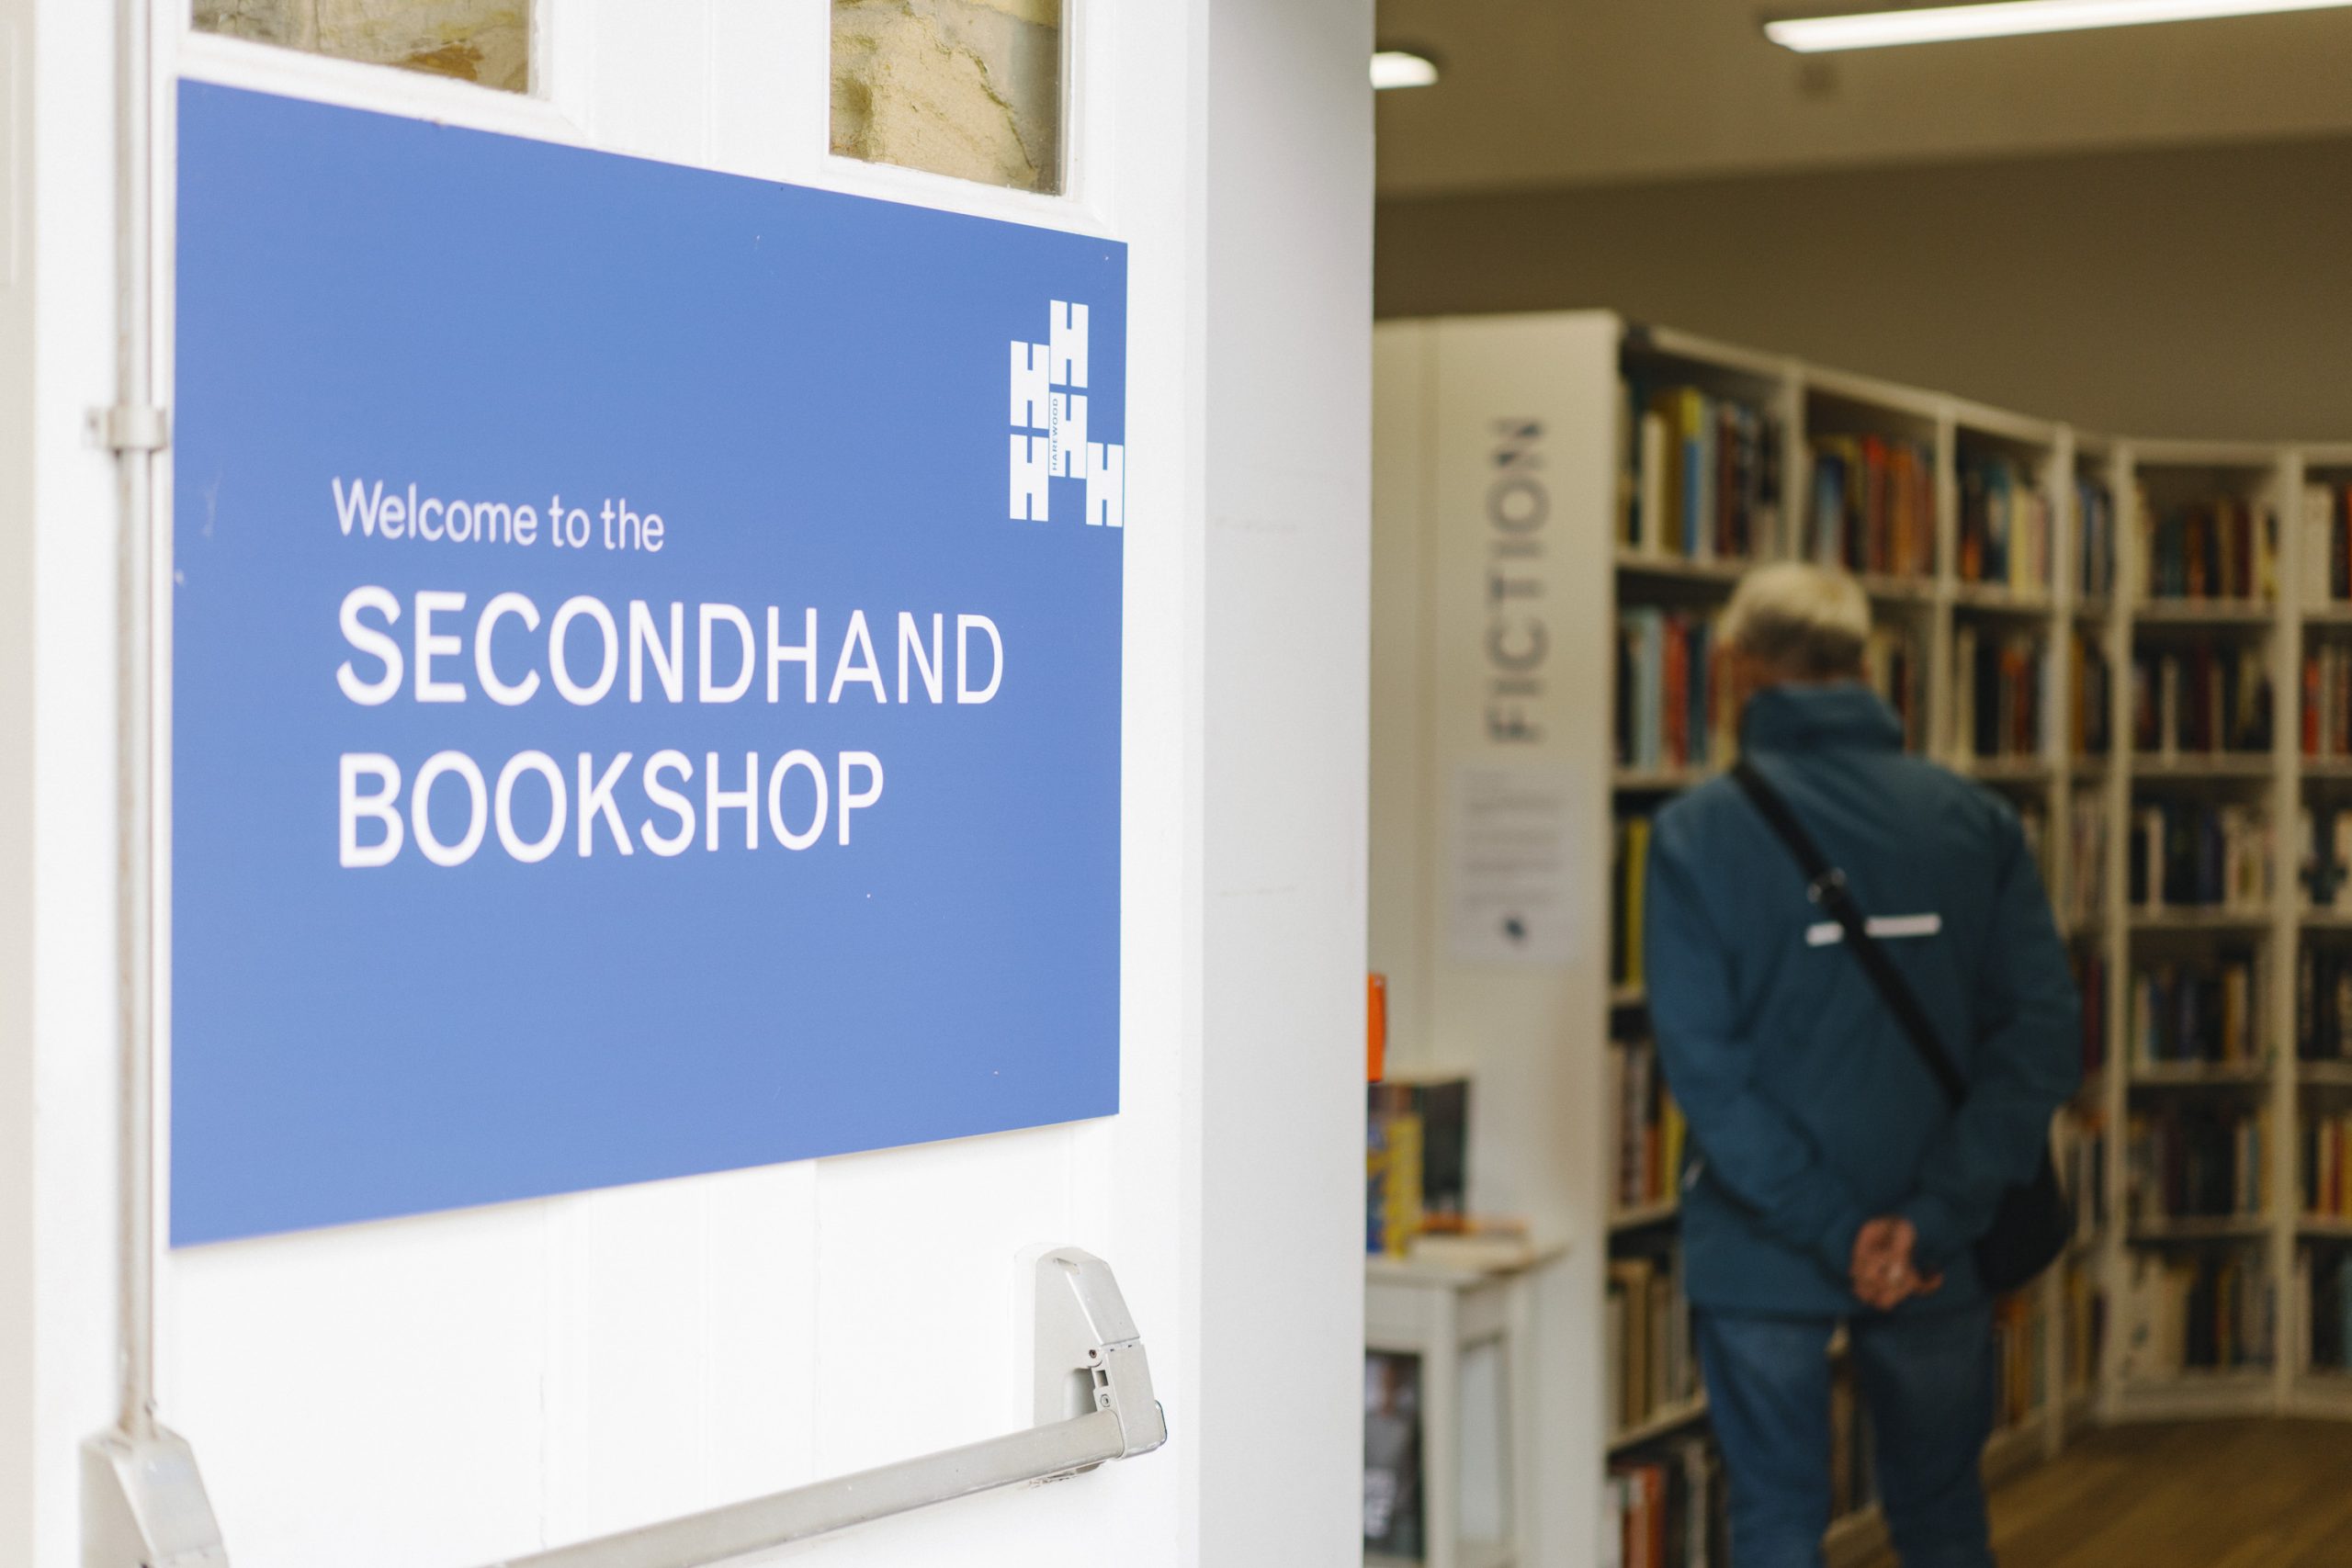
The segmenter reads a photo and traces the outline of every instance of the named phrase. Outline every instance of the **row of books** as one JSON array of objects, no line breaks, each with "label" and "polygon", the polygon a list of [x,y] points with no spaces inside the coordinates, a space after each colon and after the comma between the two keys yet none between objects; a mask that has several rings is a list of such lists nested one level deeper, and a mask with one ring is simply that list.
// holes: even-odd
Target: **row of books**
[{"label": "row of books", "polygon": [[1629,439],[1621,505],[1621,543],[1633,552],[1699,559],[1770,558],[1781,554],[1782,429],[1779,419],[1768,409],[1687,386],[1650,388],[1629,380],[1624,386]]},{"label": "row of books", "polygon": [[2311,1217],[2331,1220],[2352,1220],[2352,1111],[2307,1114],[2303,1119],[2299,1163],[2302,1213]]},{"label": "row of books", "polygon": [[2130,903],[2141,908],[2188,908],[2253,910],[2261,908],[2269,897],[2272,885],[2269,827],[2267,817],[2255,807],[2189,801],[2142,805],[2133,810],[2130,829],[2128,872]]},{"label": "row of books", "polygon": [[1729,693],[1715,678],[1713,658],[1717,615],[1636,606],[1620,612],[1615,714],[1617,762],[1621,767],[1646,770],[1706,767],[1727,763],[1735,750],[1736,717]]},{"label": "row of books", "polygon": [[2195,963],[2173,960],[2135,964],[2127,990],[2127,1047],[2132,1063],[2145,1067],[2177,1064],[2236,1065],[2258,1061],[2266,1055],[2259,969],[2251,949],[2223,948],[2208,960]]},{"label": "row of books", "polygon": [[1372,1256],[1405,1257],[1422,1225],[1421,1128],[1417,1117],[1375,1111],[1368,1120],[1366,1171],[1366,1252]]},{"label": "row of books", "polygon": [[2071,682],[2068,747],[2069,754],[2076,758],[2107,756],[2110,749],[2112,672],[2107,654],[2097,639],[2076,630],[2069,638],[2069,678]]},{"label": "row of books", "polygon": [[2352,602],[2352,486],[2313,483],[2304,486],[2301,512],[2301,552],[2298,567],[2301,601],[2309,607]]},{"label": "row of books", "polygon": [[1663,1446],[1653,1455],[1611,1463],[1603,1494],[1604,1518],[1600,1568],[1728,1568],[1726,1475],[1709,1440],[1693,1435]]},{"label": "row of books", "polygon": [[2352,1220],[2352,1111],[2302,1116],[2302,1143],[2295,1167],[2302,1173],[2302,1212],[2315,1220]]},{"label": "row of books", "polygon": [[2077,593],[2086,599],[2099,598],[2110,594],[2114,588],[2117,532],[2112,493],[2106,486],[2085,475],[2075,480],[2076,509]]},{"label": "row of books", "polygon": [[2018,592],[2046,592],[2051,585],[2052,517],[2046,496],[2026,469],[2008,455],[1962,453],[1960,464],[1956,570],[1963,582],[1998,584]]},{"label": "row of books", "polygon": [[1813,441],[1813,479],[1804,545],[1808,558],[1860,573],[1922,577],[1934,573],[1936,556],[1935,460],[1930,447],[1920,442],[1873,434],[1821,436]]},{"label": "row of books", "polygon": [[1700,1369],[1690,1333],[1690,1309],[1681,1292],[1679,1247],[1671,1247],[1611,1258],[1607,1268],[1606,1342],[1607,1400],[1613,1428],[1621,1432],[1638,1427],[1662,1412],[1688,1404],[1700,1393]]},{"label": "row of books", "polygon": [[2316,1371],[2339,1372],[2352,1371],[2352,1246],[2326,1245],[2303,1247],[2297,1258],[2295,1288],[2309,1331],[2305,1350],[2308,1367]]},{"label": "row of books", "polygon": [[2202,639],[2177,651],[2143,650],[2132,661],[2132,715],[2134,750],[2170,760],[2184,755],[2266,752],[2272,743],[2273,701],[2266,653],[2258,646]]},{"label": "row of books", "polygon": [[1917,753],[1924,750],[1927,708],[1926,688],[1928,656],[1922,641],[1914,631],[1900,626],[1883,624],[1874,626],[1865,649],[1865,680],[1894,711],[1901,724],[1905,750]]},{"label": "row of books", "polygon": [[1957,750],[1979,759],[2028,760],[2047,756],[2045,660],[2042,641],[2028,633],[1980,633],[1975,626],[1962,624],[1953,633],[1952,696],[1953,735]]},{"label": "row of books", "polygon": [[1367,1094],[1366,1253],[1404,1256],[1425,1231],[1459,1231],[1465,1221],[1469,1083],[1464,1077],[1450,1077],[1372,1082]]},{"label": "row of books", "polygon": [[2352,1057],[2352,950],[2306,942],[2298,953],[2296,982],[2296,1056],[2303,1061],[2340,1061]]},{"label": "row of books", "polygon": [[2332,908],[2352,874],[2352,809],[2326,802],[2304,805],[2300,810],[2298,842],[2300,846],[2299,880],[2309,904],[2315,908]]},{"label": "row of books", "polygon": [[2133,1112],[2129,1124],[2127,1202],[2132,1223],[2259,1216],[2267,1211],[2270,1117],[2267,1108],[2188,1102]]},{"label": "row of books", "polygon": [[1611,1042],[1610,1063],[1616,1207],[1622,1212],[1657,1204],[1674,1197],[1686,1134],[1686,1126],[1658,1066],[1655,1045],[1645,1042]]},{"label": "row of books", "polygon": [[2271,508],[2225,494],[2208,501],[2168,508],[2156,517],[2149,530],[2144,594],[2151,600],[2211,600],[2261,601],[2274,597],[2276,590],[2277,517]]},{"label": "row of books", "polygon": [[2108,858],[2106,802],[2098,795],[2086,793],[2070,799],[2068,813],[2070,828],[2066,840],[2064,876],[2053,879],[2045,870],[2045,885],[2053,894],[2053,907],[2061,922],[2069,927],[2078,927],[2098,918],[2104,905]]},{"label": "row of books", "polygon": [[[1719,614],[1634,605],[1620,612],[1615,679],[1614,755],[1618,767],[1643,771],[1705,769],[1727,765],[1736,753],[1737,713],[1713,664]],[[1980,757],[2041,755],[2044,706],[2040,651],[2027,639],[2014,639],[1979,656],[1973,641],[1966,644],[1966,677],[1957,682],[1963,743],[1974,736]],[[1921,750],[1928,658],[1917,633],[1903,626],[1875,626],[1865,647],[1865,676],[1902,720],[1908,749]]]},{"label": "row of books", "polygon": [[2078,1239],[2087,1240],[2104,1225],[2107,1213],[2106,1127],[2104,1118],[2096,1111],[2064,1111],[2053,1123],[2053,1158],[2071,1210],[2074,1233]]},{"label": "row of books", "polygon": [[1996,1366],[1996,1431],[2023,1426],[2048,1407],[2048,1341],[2052,1329],[2043,1292],[2029,1289],[2000,1299],[1995,1305],[1994,1323]]},{"label": "row of books", "polygon": [[2024,844],[2046,891],[2054,887],[2057,869],[2052,858],[2055,842],[2049,831],[2046,806],[2036,795],[2015,802],[2014,807]]},{"label": "row of books", "polygon": [[2130,1382],[2150,1382],[2176,1378],[2186,1371],[2257,1367],[2272,1363],[2276,1346],[2276,1291],[2263,1255],[2257,1249],[2231,1249],[2187,1257],[2148,1250],[2134,1256],[2117,1309],[2121,1375]]},{"label": "row of books", "polygon": [[2078,991],[2081,1029],[2081,1055],[2083,1074],[2086,1080],[2103,1069],[2107,1055],[2106,1010],[2107,1007],[2107,962],[2103,952],[2095,944],[2077,944],[2069,948],[2069,962]]},{"label": "row of books", "polygon": [[1613,823],[1611,880],[1610,982],[1613,988],[1638,990],[1645,984],[1643,948],[1645,893],[1651,821],[1645,815],[1620,818]]},{"label": "row of books", "polygon": [[2088,1393],[2101,1365],[2107,1317],[2106,1294],[2096,1284],[2092,1269],[2080,1260],[2065,1263],[2061,1276],[2061,1305],[2064,1325],[2062,1343],[2062,1384],[2069,1395]]},{"label": "row of books", "polygon": [[1366,1351],[1364,1359],[1363,1537],[1365,1552],[1415,1561],[1424,1556],[1426,1533],[1422,1478],[1422,1435],[1419,1357],[1409,1353]]},{"label": "row of books", "polygon": [[2307,647],[2301,669],[2301,716],[2299,742],[2303,756],[2338,758],[2352,756],[2352,645],[2333,642],[2318,647]]}]

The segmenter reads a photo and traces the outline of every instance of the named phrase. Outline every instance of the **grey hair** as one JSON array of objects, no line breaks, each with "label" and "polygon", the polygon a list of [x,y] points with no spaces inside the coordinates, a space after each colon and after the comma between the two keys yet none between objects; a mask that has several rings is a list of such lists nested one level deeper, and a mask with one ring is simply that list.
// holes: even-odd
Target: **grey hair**
[{"label": "grey hair", "polygon": [[1869,604],[1858,581],[1844,570],[1793,561],[1760,566],[1746,573],[1732,594],[1718,632],[1722,643],[1799,680],[1823,680],[1860,675],[1871,626]]}]

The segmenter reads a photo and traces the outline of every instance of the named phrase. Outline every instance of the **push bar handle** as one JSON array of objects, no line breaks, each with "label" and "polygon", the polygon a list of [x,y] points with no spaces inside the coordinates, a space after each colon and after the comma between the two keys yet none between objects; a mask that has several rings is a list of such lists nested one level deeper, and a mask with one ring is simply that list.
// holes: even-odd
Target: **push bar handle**
[{"label": "push bar handle", "polygon": [[1011,1434],[658,1523],[508,1560],[493,1568],[697,1568],[985,1491],[1059,1479],[1159,1448],[1168,1437],[1164,1414],[1154,1396],[1145,1350],[1108,1264],[1076,1247],[1059,1247],[1035,1261],[1037,1425]]}]

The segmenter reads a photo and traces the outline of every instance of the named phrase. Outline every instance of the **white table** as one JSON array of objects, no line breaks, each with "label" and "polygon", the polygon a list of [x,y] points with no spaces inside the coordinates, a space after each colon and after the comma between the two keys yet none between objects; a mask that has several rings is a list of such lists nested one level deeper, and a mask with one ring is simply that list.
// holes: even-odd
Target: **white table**
[{"label": "white table", "polygon": [[[1531,1403],[1520,1393],[1531,1364],[1533,1276],[1566,1252],[1564,1246],[1540,1249],[1525,1264],[1480,1271],[1382,1257],[1367,1258],[1365,1341],[1367,1350],[1419,1357],[1420,1454],[1425,1568],[1515,1568],[1531,1529],[1534,1482],[1532,1471]],[[1467,1350],[1493,1344],[1498,1356],[1498,1450],[1503,1456],[1505,1540],[1466,1541],[1461,1535],[1463,1360]],[[1366,1562],[1376,1566],[1391,1561],[1372,1555]]]}]

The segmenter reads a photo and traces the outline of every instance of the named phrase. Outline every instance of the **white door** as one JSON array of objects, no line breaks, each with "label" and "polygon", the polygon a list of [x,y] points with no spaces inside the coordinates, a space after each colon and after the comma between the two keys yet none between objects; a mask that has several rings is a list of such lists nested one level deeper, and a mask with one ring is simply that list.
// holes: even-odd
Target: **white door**
[{"label": "white door", "polygon": [[[161,384],[170,386],[171,85],[182,77],[1111,237],[1129,245],[1120,1111],[1078,1123],[164,1252],[159,1280],[159,1414],[192,1441],[237,1568],[459,1568],[988,1437],[1028,1424],[1017,1258],[1037,1244],[1077,1243],[1112,1263],[1143,1335],[1173,1434],[1167,1450],[1056,1486],[1001,1493],[865,1528],[815,1549],[837,1562],[1342,1564],[1357,1555],[1369,259],[1368,5],[1066,0],[1065,192],[1041,196],[830,154],[827,0],[539,0],[525,95],[194,31],[183,0],[155,5]],[[28,1093],[0,1097],[0,1263],[28,1283],[0,1309],[0,1561],[77,1562],[74,1448],[114,1413],[114,1077],[112,558],[109,459],[82,441],[78,409],[112,400],[106,92],[114,25],[100,7],[0,0],[1,165],[0,331],[37,350],[0,374],[0,450],[19,454],[0,580],[22,660],[0,662],[1,945],[25,1005],[0,1010],[0,1064]],[[919,0],[909,11],[1033,13],[1021,0]]]}]

